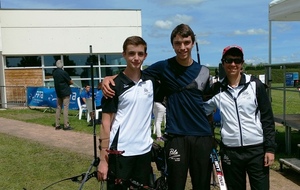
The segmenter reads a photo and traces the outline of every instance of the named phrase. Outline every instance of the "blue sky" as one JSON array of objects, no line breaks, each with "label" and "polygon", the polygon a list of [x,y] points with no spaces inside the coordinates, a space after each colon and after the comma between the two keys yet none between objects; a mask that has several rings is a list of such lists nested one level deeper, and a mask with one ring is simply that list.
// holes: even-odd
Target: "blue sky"
[{"label": "blue sky", "polygon": [[[160,60],[175,56],[170,43],[170,33],[175,26],[181,23],[189,24],[196,34],[197,40],[199,46],[200,60],[201,64],[209,66],[217,66],[220,61],[222,51],[225,46],[235,44],[240,45],[244,50],[245,57],[245,62],[254,64],[265,63],[269,62],[269,35],[268,6],[271,0],[1,0],[1,8],[21,8],[30,9],[34,8],[43,9],[141,9],[142,13],[142,37],[148,42],[148,57],[144,63],[148,65]],[[300,62],[300,34],[300,22],[272,22],[272,63]],[[196,48],[193,49],[193,58],[197,61],[197,55]]]}]

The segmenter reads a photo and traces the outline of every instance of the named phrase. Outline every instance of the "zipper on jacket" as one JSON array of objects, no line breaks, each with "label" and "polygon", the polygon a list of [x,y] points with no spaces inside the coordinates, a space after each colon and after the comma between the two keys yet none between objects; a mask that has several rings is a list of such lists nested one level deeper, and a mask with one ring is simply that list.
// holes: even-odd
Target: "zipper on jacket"
[{"label": "zipper on jacket", "polygon": [[236,112],[237,116],[239,129],[240,133],[241,146],[243,146],[243,140],[242,133],[242,129],[240,120],[239,113],[237,105],[237,98],[234,97],[233,99],[235,103]]}]

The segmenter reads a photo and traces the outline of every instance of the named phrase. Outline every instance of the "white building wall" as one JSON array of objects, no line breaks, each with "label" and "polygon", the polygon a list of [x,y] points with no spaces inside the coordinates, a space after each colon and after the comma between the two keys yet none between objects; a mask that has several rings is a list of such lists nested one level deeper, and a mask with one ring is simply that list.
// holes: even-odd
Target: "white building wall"
[{"label": "white building wall", "polygon": [[[108,54],[112,53],[121,54],[122,50],[122,45],[125,39],[129,36],[135,35],[142,36],[141,21],[141,10],[77,10],[62,10],[14,9],[0,9],[0,86],[6,86],[5,75],[5,69],[16,69],[14,68],[5,68],[5,56],[32,56],[53,55],[90,54],[90,44],[94,54]],[[0,87],[0,105],[7,107],[6,100],[6,88]],[[102,77],[101,73],[99,68],[99,77]],[[44,75],[42,81],[46,80]],[[42,65],[41,69],[44,72]]]},{"label": "white building wall", "polygon": [[128,36],[135,35],[142,36],[141,29],[141,10],[26,10],[0,9],[1,29],[1,42],[0,46],[3,55],[30,55],[65,54],[90,53],[89,46],[92,45],[93,49],[93,53],[118,53],[122,52],[122,43]]}]

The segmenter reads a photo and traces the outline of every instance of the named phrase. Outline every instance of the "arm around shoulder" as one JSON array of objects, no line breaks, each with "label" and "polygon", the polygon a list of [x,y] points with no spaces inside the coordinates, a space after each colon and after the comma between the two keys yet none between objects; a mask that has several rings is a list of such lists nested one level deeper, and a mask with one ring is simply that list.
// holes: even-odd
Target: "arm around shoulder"
[{"label": "arm around shoulder", "polygon": [[102,89],[103,95],[105,98],[109,98],[107,97],[112,98],[115,94],[115,92],[111,89],[110,84],[113,86],[115,86],[114,79],[115,79],[117,75],[112,75],[114,76],[107,76],[103,79],[102,84]]}]

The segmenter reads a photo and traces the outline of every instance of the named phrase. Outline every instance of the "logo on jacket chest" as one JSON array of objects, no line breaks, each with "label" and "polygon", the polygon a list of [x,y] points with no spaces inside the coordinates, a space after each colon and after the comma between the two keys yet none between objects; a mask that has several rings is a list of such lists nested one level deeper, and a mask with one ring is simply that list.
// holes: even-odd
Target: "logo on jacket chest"
[{"label": "logo on jacket chest", "polygon": [[243,100],[250,100],[251,98],[251,94],[247,91],[246,91],[242,92],[242,94],[240,95],[240,99]]}]

